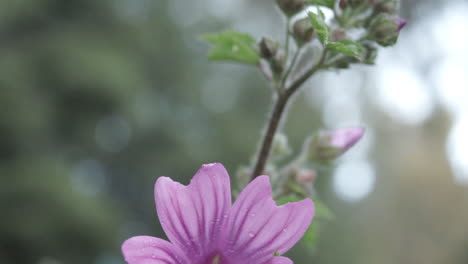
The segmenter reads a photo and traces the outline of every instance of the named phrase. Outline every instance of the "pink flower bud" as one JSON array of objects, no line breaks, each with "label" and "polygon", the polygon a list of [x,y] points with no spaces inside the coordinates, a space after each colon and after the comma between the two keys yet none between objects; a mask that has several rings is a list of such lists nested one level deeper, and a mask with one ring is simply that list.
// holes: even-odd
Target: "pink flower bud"
[{"label": "pink flower bud", "polygon": [[296,177],[296,181],[301,184],[313,182],[316,179],[317,175],[316,171],[308,169],[300,169],[295,176]]},{"label": "pink flower bud", "polygon": [[344,129],[340,129],[330,132],[327,133],[329,138],[329,142],[330,146],[339,149],[341,153],[345,152],[359,141],[362,137],[364,133],[364,129],[362,128],[342,128]]},{"label": "pink flower bud", "polygon": [[399,18],[395,18],[393,21],[397,24],[398,28],[397,26],[397,31],[400,32],[402,28],[403,29],[406,26],[407,22],[405,19]]},{"label": "pink flower bud", "polygon": [[323,132],[318,135],[311,138],[307,141],[305,145],[306,153],[306,157],[309,162],[316,162],[327,163],[332,162],[358,142],[362,137],[364,133],[364,128],[345,128],[332,131],[327,131]]}]

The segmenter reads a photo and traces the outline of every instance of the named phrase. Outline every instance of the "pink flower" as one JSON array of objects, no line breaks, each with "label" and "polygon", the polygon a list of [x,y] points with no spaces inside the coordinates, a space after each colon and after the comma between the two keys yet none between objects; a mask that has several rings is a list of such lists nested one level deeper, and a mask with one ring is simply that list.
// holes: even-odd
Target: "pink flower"
[{"label": "pink flower", "polygon": [[268,176],[259,176],[254,180],[243,190],[234,204],[231,203],[231,193],[229,176],[225,168],[219,163],[205,164],[195,175],[188,186],[173,181],[167,177],[160,177],[155,184],[155,196],[157,212],[162,226],[170,242],[162,239],[148,236],[141,236],[133,237],[124,242],[122,249],[126,261],[130,264],[265,264],[287,264],[294,263],[288,258],[273,255],[277,253],[282,254],[289,250],[302,236],[310,224],[314,215],[314,204],[309,198],[301,201],[280,206],[276,206],[271,194],[271,188]]}]

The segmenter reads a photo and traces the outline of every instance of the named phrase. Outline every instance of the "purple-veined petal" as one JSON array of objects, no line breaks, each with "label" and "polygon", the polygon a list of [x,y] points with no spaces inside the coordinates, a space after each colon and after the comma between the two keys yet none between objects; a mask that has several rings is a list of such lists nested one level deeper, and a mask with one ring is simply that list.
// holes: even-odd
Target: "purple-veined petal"
[{"label": "purple-veined petal", "polygon": [[273,259],[267,264],[293,264],[293,261],[290,259],[286,257],[273,257]]},{"label": "purple-veined petal", "polygon": [[126,261],[129,264],[190,264],[183,252],[177,247],[167,241],[158,238],[147,236],[136,236],[125,241],[122,246],[122,251]]},{"label": "purple-veined petal", "polygon": [[313,203],[309,198],[298,202],[277,206],[271,195],[271,188],[268,176],[259,176],[244,189],[232,207],[227,229],[226,240],[226,244],[223,253],[230,259],[236,263],[265,263],[272,259],[275,252],[282,254],[291,248],[303,235],[309,226],[314,215],[315,208]]},{"label": "purple-veined petal", "polygon": [[158,216],[162,226],[166,234],[171,242],[181,248],[195,262],[205,257],[218,248],[222,239],[222,229],[226,222],[231,204],[230,178],[226,170],[220,163],[204,164],[192,179],[189,185],[185,186],[166,177],[160,177],[157,181],[155,187],[155,197]]}]

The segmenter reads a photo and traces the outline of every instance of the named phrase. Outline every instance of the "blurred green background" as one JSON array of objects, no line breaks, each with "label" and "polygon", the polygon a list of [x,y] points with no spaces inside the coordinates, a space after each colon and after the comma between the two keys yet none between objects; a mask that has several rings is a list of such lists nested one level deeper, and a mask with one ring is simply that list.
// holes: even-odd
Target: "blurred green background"
[{"label": "blurred green background", "polygon": [[[270,91],[259,73],[247,67],[208,62],[206,58],[207,46],[199,40],[199,34],[230,29],[281,39],[281,16],[270,0],[78,0],[1,0],[0,6],[0,264],[123,264],[119,246],[128,237],[141,234],[164,236],[159,226],[154,208],[153,185],[158,176],[167,175],[186,184],[202,163],[222,162],[233,176],[240,166],[248,163],[255,149],[271,99]],[[318,183],[322,198],[336,214],[336,220],[324,225],[316,251],[311,251],[300,245],[290,252],[296,263],[347,264],[424,263],[468,263],[468,71],[468,5],[466,1],[407,0],[402,2],[402,16],[411,22],[404,30],[396,47],[383,50],[375,67],[356,66],[350,71],[322,73],[308,83],[291,108],[285,130],[297,154],[305,137],[322,128],[362,125],[367,128],[366,138],[340,160],[335,171],[320,176]]]}]

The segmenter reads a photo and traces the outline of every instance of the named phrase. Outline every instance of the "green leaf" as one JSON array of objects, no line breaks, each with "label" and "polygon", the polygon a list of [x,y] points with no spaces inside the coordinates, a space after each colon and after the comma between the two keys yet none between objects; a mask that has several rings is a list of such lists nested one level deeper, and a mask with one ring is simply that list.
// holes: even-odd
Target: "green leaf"
[{"label": "green leaf", "polygon": [[256,41],[253,37],[247,34],[233,31],[229,31],[216,34],[206,34],[202,36],[203,39],[213,45],[208,55],[209,60],[222,61],[230,61],[249,64],[257,64],[260,58],[255,45]]},{"label": "green leaf", "polygon": [[[314,248],[319,238],[319,233],[320,229],[319,228],[320,224],[324,223],[324,221],[328,221],[336,218],[329,208],[322,202],[318,198],[313,198],[315,206],[315,216],[311,224],[308,228],[301,241],[305,243],[308,248]],[[280,197],[277,201],[277,205],[281,205],[292,202],[296,202],[304,199],[304,197],[301,197],[295,194],[291,194],[289,195]]]},{"label": "green leaf", "polygon": [[305,198],[298,197],[300,196],[293,194],[289,194],[291,195],[283,196],[277,199],[276,203],[278,204],[276,205],[283,205],[287,203],[296,202],[301,200]]},{"label": "green leaf", "polygon": [[[312,198],[313,201],[315,206],[315,212],[314,221],[317,220],[325,220],[329,221],[334,219],[336,217],[333,213],[323,202],[316,198]],[[302,197],[296,194],[288,194],[290,195],[283,196],[277,199],[276,203],[279,205],[283,205],[287,203],[296,202],[305,199],[305,197]]]},{"label": "green leaf", "polygon": [[324,20],[325,17],[323,13],[319,8],[318,10],[318,14],[312,13],[314,12],[309,12],[308,15],[320,41],[323,45],[327,45],[325,44],[328,43],[329,35],[329,29]]},{"label": "green leaf", "polygon": [[329,221],[335,218],[334,214],[331,211],[325,204],[316,198],[313,199],[315,206],[315,216],[311,224],[308,228],[302,239],[306,246],[310,248],[314,248],[318,241],[320,233],[320,225],[326,221]]},{"label": "green leaf", "polygon": [[335,5],[335,0],[308,0],[309,3],[313,5],[324,6],[333,9]]},{"label": "green leaf", "polygon": [[338,53],[341,53],[349,56],[356,57],[363,51],[363,47],[360,44],[350,40],[342,40],[338,42],[336,42],[328,43],[326,47],[331,51]]},{"label": "green leaf", "polygon": [[306,246],[310,248],[314,248],[318,241],[319,235],[319,222],[314,220],[313,220],[311,224],[308,228],[301,240],[301,241],[305,243]]},{"label": "green leaf", "polygon": [[289,181],[284,185],[293,192],[298,195],[307,196],[307,193],[303,186],[297,183],[292,181]]},{"label": "green leaf", "polygon": [[332,211],[322,202],[316,198],[313,199],[315,206],[315,219],[318,220],[333,220],[335,217]]}]

